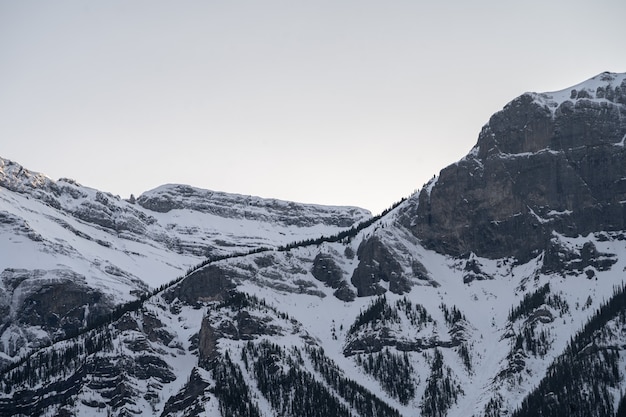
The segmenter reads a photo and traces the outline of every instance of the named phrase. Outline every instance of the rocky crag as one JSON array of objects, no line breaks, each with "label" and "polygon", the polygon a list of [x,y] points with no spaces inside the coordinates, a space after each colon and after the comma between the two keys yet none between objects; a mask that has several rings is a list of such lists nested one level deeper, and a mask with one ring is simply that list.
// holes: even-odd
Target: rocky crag
[{"label": "rocky crag", "polygon": [[417,203],[406,209],[402,223],[429,248],[455,257],[472,253],[490,258],[513,257],[524,262],[549,248],[553,233],[569,236],[585,235],[597,231],[618,231],[624,229],[626,217],[626,146],[626,85],[621,76],[606,73],[567,92],[548,94],[523,94],[492,117],[480,133],[477,144],[464,159],[442,170],[439,176],[419,194]]}]

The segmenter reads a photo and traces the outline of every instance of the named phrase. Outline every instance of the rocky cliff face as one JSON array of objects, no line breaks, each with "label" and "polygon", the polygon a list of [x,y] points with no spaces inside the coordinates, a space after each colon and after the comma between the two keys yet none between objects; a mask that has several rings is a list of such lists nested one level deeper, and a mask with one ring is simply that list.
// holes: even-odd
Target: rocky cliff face
[{"label": "rocky cliff face", "polygon": [[333,207],[298,203],[218,192],[200,189],[184,185],[167,185],[142,194],[137,200],[137,204],[149,210],[162,213],[184,209],[215,215],[222,218],[237,219],[242,219],[280,224],[281,226],[312,227],[320,224],[333,227],[348,228],[355,224],[355,220],[362,221],[369,217],[369,213],[362,209],[354,207]]},{"label": "rocky cliff face", "polygon": [[458,256],[474,253],[490,258],[513,257],[524,262],[545,250],[554,232],[567,236],[585,235],[598,230],[614,231],[624,229],[626,218],[626,96],[626,82],[623,75],[604,73],[580,86],[562,92],[543,94],[525,94],[511,102],[501,111],[495,114],[481,132],[476,146],[466,158],[446,168],[414,198],[414,204],[406,208],[402,222],[428,247],[442,253]]}]

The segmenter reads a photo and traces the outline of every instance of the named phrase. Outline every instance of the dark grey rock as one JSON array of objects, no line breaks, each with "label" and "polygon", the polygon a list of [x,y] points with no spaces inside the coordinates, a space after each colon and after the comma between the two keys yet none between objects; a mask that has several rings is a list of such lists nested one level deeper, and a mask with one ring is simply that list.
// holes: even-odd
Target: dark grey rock
[{"label": "dark grey rock", "polygon": [[348,283],[344,279],[334,293],[332,294],[340,300],[346,302],[350,302],[355,300],[356,294]]},{"label": "dark grey rock", "polygon": [[254,263],[260,268],[266,268],[271,266],[275,264],[277,262],[276,261],[272,255],[266,255],[264,256],[255,257],[254,259]]},{"label": "dark grey rock", "polygon": [[[241,310],[235,315],[234,320],[224,320],[217,331],[220,337],[227,337],[234,340],[252,340],[259,336],[264,335],[272,336],[280,333],[280,329],[276,326],[271,324],[268,320],[261,318],[251,314],[245,310]],[[200,340],[202,341],[202,336]]]},{"label": "dark grey rock", "polygon": [[314,259],[311,273],[316,279],[335,289],[339,288],[343,280],[343,271],[336,263],[330,254],[318,253]]},{"label": "dark grey rock", "polygon": [[130,370],[130,374],[141,380],[152,378],[162,383],[168,383],[174,381],[176,378],[175,374],[171,371],[169,366],[163,359],[156,355],[148,354],[138,356],[134,359],[134,363]]},{"label": "dark grey rock", "polygon": [[377,295],[383,294],[386,290],[378,283],[382,280],[389,283],[389,290],[394,293],[401,294],[408,292],[411,288],[410,282],[404,277],[402,267],[377,236],[371,238],[363,241],[359,246],[357,253],[359,263],[352,276],[351,281],[356,288],[358,297]]},{"label": "dark grey rock", "polygon": [[184,411],[185,415],[192,416],[200,415],[204,409],[204,403],[205,401],[203,397],[206,389],[210,386],[200,375],[196,367],[194,368],[189,376],[188,381],[180,391],[175,395],[168,399],[161,415],[162,417],[179,416]]},{"label": "dark grey rock", "polygon": [[466,261],[463,269],[464,273],[463,278],[463,282],[466,284],[476,280],[480,281],[493,279],[493,277],[488,274],[483,270],[483,266],[478,259],[472,257]]},{"label": "dark grey rock", "polygon": [[206,301],[223,300],[229,290],[236,288],[232,278],[236,277],[234,273],[221,268],[215,265],[210,265],[195,271],[186,277],[181,282],[164,293],[164,298],[170,302],[177,298],[184,303],[191,305],[197,305]]},{"label": "dark grey rock", "polygon": [[434,338],[422,339],[423,338],[411,339],[399,339],[391,336],[383,331],[378,334],[370,334],[350,340],[343,349],[343,355],[350,356],[359,353],[370,353],[379,352],[386,347],[394,347],[399,351],[409,352],[410,351],[417,352],[437,348],[450,348],[458,346],[463,342],[459,339],[443,340]]},{"label": "dark grey rock", "polygon": [[[0,312],[5,312],[0,317],[1,333],[10,332],[3,336],[14,339],[13,343],[1,345],[5,353],[12,357],[20,347],[30,344],[34,347],[43,345],[56,338],[70,336],[83,327],[86,320],[108,314],[113,308],[111,301],[99,290],[88,286],[83,276],[68,270],[32,270],[7,268],[0,275],[4,289],[0,294]],[[35,339],[31,338],[27,332],[17,330],[17,328],[38,327],[47,333],[47,338],[40,335]]]},{"label": "dark grey rock", "polygon": [[585,271],[590,278],[595,276],[595,272],[587,268],[593,268],[598,271],[604,271],[608,270],[617,262],[617,258],[615,254],[605,253],[600,253],[592,242],[587,242],[579,249],[574,249],[568,248],[560,243],[557,239],[552,239],[545,250],[542,267],[541,271],[546,274],[556,273],[562,275],[580,275]]},{"label": "dark grey rock", "polygon": [[434,186],[425,188],[402,209],[400,220],[426,247],[452,256],[464,256],[472,252],[488,258],[514,257],[523,263],[545,250],[554,231],[565,236],[586,235],[590,232],[623,230],[626,224],[626,173],[626,148],[619,144],[626,135],[626,106],[608,102],[599,103],[585,99],[564,103],[557,108],[553,116],[550,109],[541,105],[530,95],[523,95],[494,115],[480,133],[477,146],[466,158],[442,170]]}]

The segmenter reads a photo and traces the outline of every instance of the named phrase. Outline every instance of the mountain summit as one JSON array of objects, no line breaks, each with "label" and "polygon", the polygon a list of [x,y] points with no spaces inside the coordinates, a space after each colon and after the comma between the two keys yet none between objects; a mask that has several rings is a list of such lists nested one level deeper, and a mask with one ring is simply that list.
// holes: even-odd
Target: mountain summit
[{"label": "mountain summit", "polygon": [[406,208],[403,222],[424,245],[441,253],[459,256],[473,252],[481,256],[496,258],[512,256],[521,261],[526,261],[547,249],[553,232],[569,236],[586,235],[595,231],[622,231],[625,225],[626,173],[626,75],[603,73],[572,88],[553,93],[527,93],[517,98],[491,117],[480,133],[477,144],[464,159],[442,170],[439,176],[422,191],[411,206]]},{"label": "mountain summit", "polygon": [[4,313],[0,349],[4,363],[0,379],[0,415],[63,416],[117,415],[204,416],[409,416],[438,417],[613,416],[626,414],[626,288],[623,281],[626,268],[626,74],[605,73],[559,93],[524,93],[491,117],[468,156],[448,167],[416,193],[375,218],[360,209],[313,206],[218,193],[181,185],[167,185],[146,193],[132,203],[67,180],[53,181],[0,159],[0,216],[2,260],[0,306]]}]

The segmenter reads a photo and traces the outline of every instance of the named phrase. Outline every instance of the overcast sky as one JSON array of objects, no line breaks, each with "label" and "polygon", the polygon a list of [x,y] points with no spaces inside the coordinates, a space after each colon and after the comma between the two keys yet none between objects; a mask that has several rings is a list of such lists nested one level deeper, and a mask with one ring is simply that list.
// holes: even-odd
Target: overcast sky
[{"label": "overcast sky", "polygon": [[165,183],[183,183],[206,189],[321,204],[362,206],[376,213],[419,188],[443,168],[464,156],[475,143],[480,129],[493,113],[524,91],[559,91],[604,71],[626,72],[626,3],[622,0],[568,1],[370,1],[366,0],[256,1],[84,1],[0,1],[0,155],[56,179],[67,176],[85,185],[128,198]]}]

